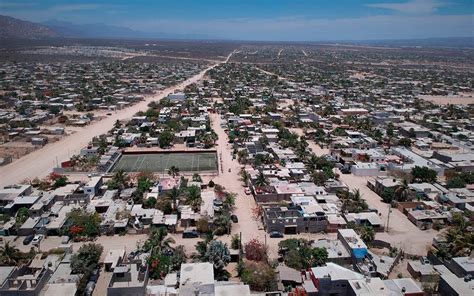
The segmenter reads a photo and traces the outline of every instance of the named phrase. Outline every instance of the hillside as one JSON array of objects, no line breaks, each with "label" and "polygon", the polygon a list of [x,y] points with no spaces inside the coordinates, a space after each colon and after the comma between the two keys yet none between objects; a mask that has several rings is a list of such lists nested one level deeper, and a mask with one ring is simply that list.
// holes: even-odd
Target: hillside
[{"label": "hillside", "polygon": [[46,26],[30,22],[17,19],[12,17],[0,15],[0,38],[11,38],[34,39],[39,39],[46,38],[59,37],[58,33],[52,29]]}]

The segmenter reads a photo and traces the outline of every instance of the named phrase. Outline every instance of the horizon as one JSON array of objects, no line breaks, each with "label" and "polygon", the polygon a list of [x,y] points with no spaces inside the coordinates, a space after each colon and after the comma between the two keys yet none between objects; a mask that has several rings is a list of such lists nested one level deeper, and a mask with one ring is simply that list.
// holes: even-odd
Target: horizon
[{"label": "horizon", "polygon": [[54,20],[78,25],[101,24],[129,29],[151,36],[156,35],[184,36],[188,39],[246,41],[299,42],[386,41],[395,40],[450,38],[473,38],[474,3],[469,0],[444,1],[440,0],[363,0],[358,1],[342,0],[335,3],[325,3],[303,0],[299,1],[269,0],[254,1],[250,0],[232,1],[207,0],[199,1],[184,0],[177,3],[161,1],[148,2],[141,0],[130,3],[122,0],[76,1],[49,0],[38,3],[26,0],[12,2],[5,1],[0,4],[0,14],[36,23],[43,23]]}]

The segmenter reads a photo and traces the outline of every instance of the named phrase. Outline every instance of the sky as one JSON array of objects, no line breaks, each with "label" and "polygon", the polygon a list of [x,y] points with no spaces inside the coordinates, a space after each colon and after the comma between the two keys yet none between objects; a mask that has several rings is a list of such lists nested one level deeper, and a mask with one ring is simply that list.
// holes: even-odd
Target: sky
[{"label": "sky", "polygon": [[403,39],[446,37],[474,37],[474,0],[147,0],[70,0],[66,1],[52,0],[0,0],[0,14],[40,23],[52,19],[80,24],[103,23],[110,25],[122,26],[143,32],[208,36],[216,39],[294,41],[356,40]]}]

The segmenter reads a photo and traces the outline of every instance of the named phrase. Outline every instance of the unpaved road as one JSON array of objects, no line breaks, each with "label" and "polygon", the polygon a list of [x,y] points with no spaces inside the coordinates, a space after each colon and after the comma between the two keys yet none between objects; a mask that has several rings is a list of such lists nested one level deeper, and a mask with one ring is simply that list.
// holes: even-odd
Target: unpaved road
[{"label": "unpaved road", "polygon": [[[388,232],[376,233],[376,238],[390,243],[395,247],[402,249],[409,254],[420,255],[426,255],[427,250],[431,246],[432,240],[439,233],[434,230],[421,230],[408,220],[404,214],[397,209],[392,209],[390,213]],[[380,217],[386,226],[387,220],[389,213],[389,205],[382,201],[381,197],[367,187],[367,182],[370,177],[362,177],[351,174],[343,174],[337,169],[341,181],[345,183],[351,190],[359,189],[362,196],[366,201],[370,208],[376,208],[380,214]],[[319,156],[330,153],[328,149],[323,149],[313,141],[308,141],[309,146],[314,153]],[[290,129],[299,135],[303,135],[303,131],[298,128]]]},{"label": "unpaved road", "polygon": [[179,84],[168,88],[154,95],[148,96],[142,101],[130,107],[117,111],[110,116],[95,122],[70,136],[65,137],[59,141],[48,145],[21,158],[7,165],[0,168],[0,187],[17,183],[27,179],[41,178],[48,175],[56,164],[68,160],[72,155],[77,153],[90,142],[93,137],[107,133],[113,126],[116,120],[123,120],[131,118],[135,113],[145,110],[150,102],[160,100],[175,91],[181,89],[202,79],[206,72],[219,65],[227,62],[233,53],[233,51],[226,60],[212,65]]}]

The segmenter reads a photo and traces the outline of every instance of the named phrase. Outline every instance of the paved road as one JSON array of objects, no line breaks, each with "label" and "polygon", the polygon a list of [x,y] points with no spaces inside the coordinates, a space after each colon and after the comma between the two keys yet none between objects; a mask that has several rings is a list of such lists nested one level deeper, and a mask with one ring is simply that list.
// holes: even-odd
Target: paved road
[{"label": "paved road", "polygon": [[49,144],[44,147],[29,154],[7,165],[0,168],[0,187],[17,183],[27,179],[41,178],[47,176],[57,164],[67,160],[74,154],[76,154],[91,141],[92,137],[107,133],[113,126],[116,120],[123,120],[131,118],[135,113],[145,110],[150,102],[160,100],[175,91],[183,88],[202,79],[206,72],[222,63],[226,63],[234,52],[231,52],[226,60],[215,64],[207,68],[179,84],[168,88],[154,95],[147,97],[145,100],[125,109],[117,111],[112,115],[94,123],[78,131],[72,135],[65,137],[57,142]]}]

